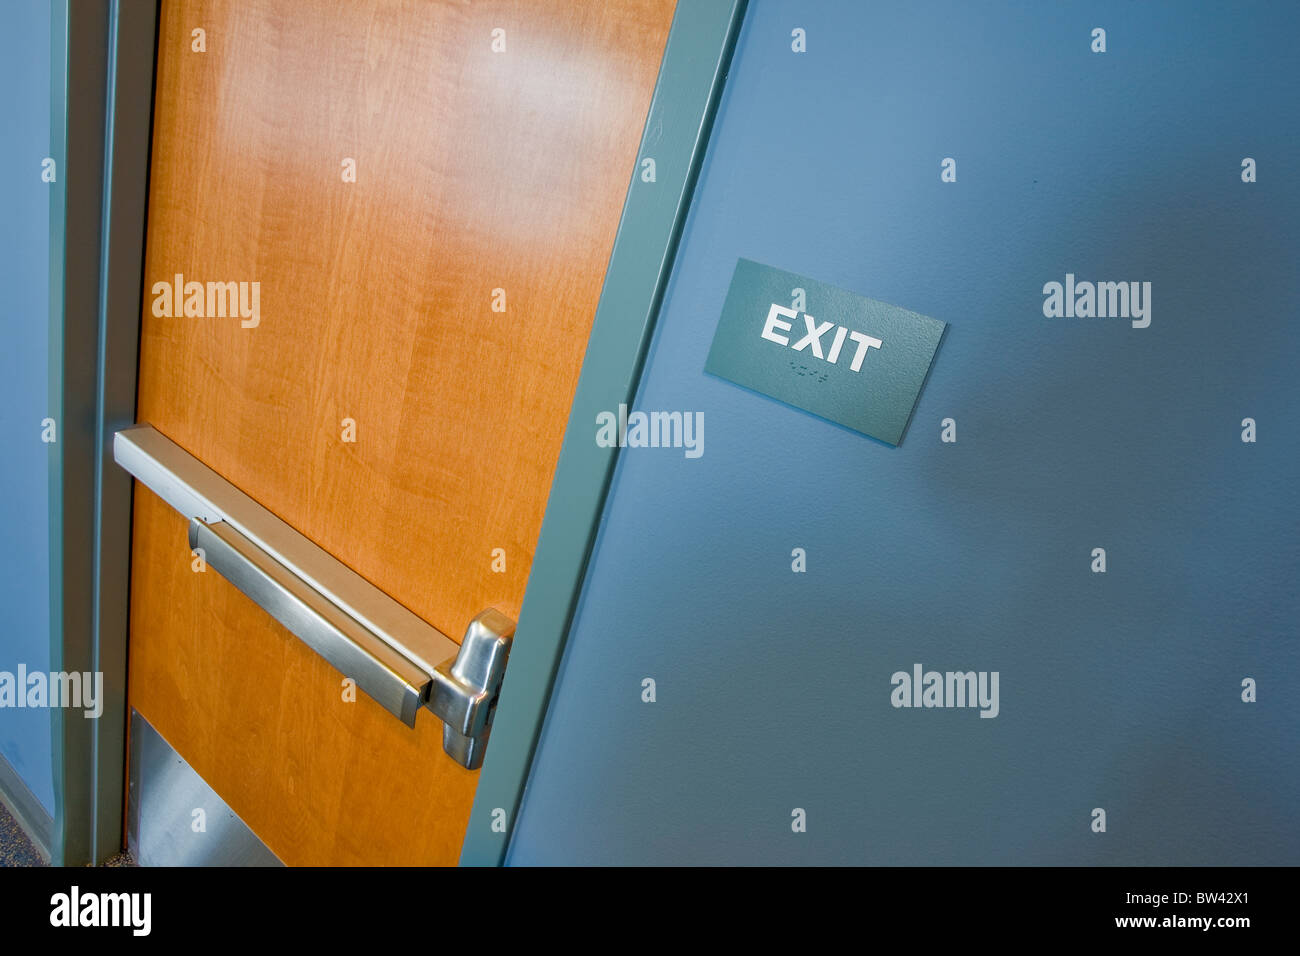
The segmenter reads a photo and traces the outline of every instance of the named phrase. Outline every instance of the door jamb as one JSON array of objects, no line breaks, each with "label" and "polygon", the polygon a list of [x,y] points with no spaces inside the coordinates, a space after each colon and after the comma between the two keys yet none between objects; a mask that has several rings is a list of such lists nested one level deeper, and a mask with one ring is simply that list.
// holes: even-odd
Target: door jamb
[{"label": "door jamb", "polygon": [[112,433],[134,422],[159,0],[63,0],[54,5],[51,34],[51,152],[58,175],[51,191],[51,408],[59,430],[51,462],[51,669],[103,675],[100,717],[87,720],[78,709],[51,708],[55,796],[53,862],[64,866],[99,863],[122,850],[127,721],[126,694],[132,482],[112,461]]}]

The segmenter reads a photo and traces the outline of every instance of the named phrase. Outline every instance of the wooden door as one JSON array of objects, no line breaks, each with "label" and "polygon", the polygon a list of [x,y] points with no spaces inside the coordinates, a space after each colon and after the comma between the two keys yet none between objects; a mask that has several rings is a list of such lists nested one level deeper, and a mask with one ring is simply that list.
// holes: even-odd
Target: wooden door
[{"label": "wooden door", "polygon": [[[673,0],[458,2],[450,0],[167,0],[161,9],[137,418],[149,423],[368,580],[457,641],[474,614],[492,605],[517,618],[579,369],[672,15]],[[364,695],[345,702],[340,674],[218,575],[192,572],[184,519],[137,482],[133,542],[129,701],[284,862],[291,864],[451,864],[457,859],[477,777],[442,753],[440,722],[426,711],[411,730]],[[183,282],[242,282],[259,284],[255,318],[166,315],[149,290],[180,275]]]}]

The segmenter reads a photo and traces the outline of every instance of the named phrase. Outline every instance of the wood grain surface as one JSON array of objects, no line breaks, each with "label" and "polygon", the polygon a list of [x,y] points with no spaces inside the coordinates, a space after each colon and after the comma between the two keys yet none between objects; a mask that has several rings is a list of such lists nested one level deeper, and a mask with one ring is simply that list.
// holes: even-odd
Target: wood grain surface
[{"label": "wood grain surface", "polygon": [[[672,0],[522,0],[499,3],[243,0],[162,3],[137,417],[157,428],[343,562],[456,640],[476,612],[492,605],[517,618],[574,389],[672,14]],[[280,857],[290,864],[454,863],[477,779],[442,754],[439,721],[423,712],[413,732],[363,695],[343,703],[340,675],[213,572],[193,573],[183,519],[137,484],[133,542],[130,701]],[[259,324],[245,329],[238,317],[156,316],[152,286],[178,273],[188,282],[259,282]],[[342,441],[345,418],[355,421],[355,442]],[[342,178],[345,159],[355,160],[356,182]],[[195,29],[204,30],[205,53],[192,50]],[[492,52],[496,29],[504,30],[505,52]],[[492,570],[497,548],[505,550],[505,572]]]}]

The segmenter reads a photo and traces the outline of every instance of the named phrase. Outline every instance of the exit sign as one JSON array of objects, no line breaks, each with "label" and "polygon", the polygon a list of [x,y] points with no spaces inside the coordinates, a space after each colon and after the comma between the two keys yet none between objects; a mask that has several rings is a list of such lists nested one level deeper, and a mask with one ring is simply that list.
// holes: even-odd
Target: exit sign
[{"label": "exit sign", "polygon": [[897,447],[901,442],[947,326],[944,322],[802,276],[741,258],[737,264],[705,367],[705,371]]}]

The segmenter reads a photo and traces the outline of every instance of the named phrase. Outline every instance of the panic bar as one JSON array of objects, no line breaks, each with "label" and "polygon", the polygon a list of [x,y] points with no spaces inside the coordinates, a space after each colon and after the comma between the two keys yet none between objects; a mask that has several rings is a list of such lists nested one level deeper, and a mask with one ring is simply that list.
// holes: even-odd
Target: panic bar
[{"label": "panic bar", "polygon": [[414,726],[416,712],[422,704],[444,721],[444,749],[461,764],[475,770],[481,764],[514,631],[514,621],[492,608],[473,618],[461,646],[358,575],[149,425],[137,425],[114,434],[114,456],[117,463],[189,520],[189,548],[202,548],[206,563],[408,726]]}]

